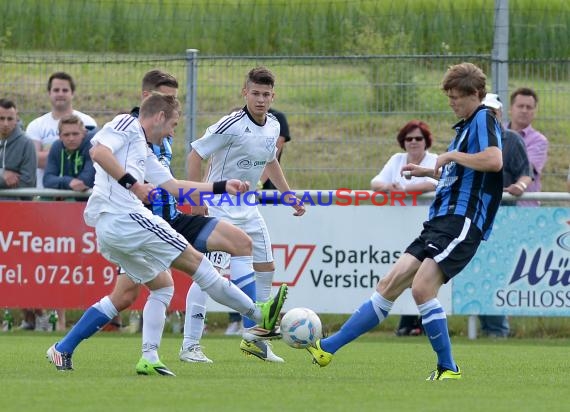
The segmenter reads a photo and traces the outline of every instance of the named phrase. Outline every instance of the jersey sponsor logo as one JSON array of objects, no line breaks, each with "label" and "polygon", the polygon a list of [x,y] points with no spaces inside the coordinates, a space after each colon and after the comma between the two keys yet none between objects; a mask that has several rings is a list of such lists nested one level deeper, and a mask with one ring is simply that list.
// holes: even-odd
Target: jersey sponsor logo
[{"label": "jersey sponsor logo", "polygon": [[237,162],[237,164],[238,168],[243,169],[252,169],[250,168],[254,165],[253,164],[249,159],[243,159]]}]

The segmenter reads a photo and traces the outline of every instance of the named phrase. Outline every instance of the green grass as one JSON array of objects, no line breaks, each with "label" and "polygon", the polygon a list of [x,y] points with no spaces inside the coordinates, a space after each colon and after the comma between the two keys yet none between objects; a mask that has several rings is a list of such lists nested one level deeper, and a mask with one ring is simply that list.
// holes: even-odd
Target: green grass
[{"label": "green grass", "polygon": [[2,356],[0,409],[7,411],[103,411],[339,411],[509,411],[566,410],[567,371],[570,365],[566,340],[485,340],[469,341],[464,338],[453,338],[454,353],[464,372],[464,380],[451,382],[424,382],[425,378],[434,365],[435,358],[425,338],[399,338],[381,332],[365,336],[340,351],[330,366],[322,369],[311,365],[307,352],[289,348],[281,342],[275,342],[274,350],[286,359],[286,364],[270,364],[242,356],[238,350],[239,339],[210,333],[203,340],[207,355],[215,361],[212,365],[184,364],[177,360],[180,337],[166,335],[160,348],[161,358],[178,376],[174,378],[136,376],[134,369],[140,349],[140,335],[102,333],[83,343],[74,355],[75,371],[68,373],[57,372],[44,358],[45,351],[58,337],[49,334],[15,332],[1,335],[0,342]]},{"label": "green grass", "polygon": [[[178,53],[189,47],[196,48],[209,55],[278,55],[404,53],[439,53],[490,52],[493,36],[495,0],[314,0],[309,2],[302,0],[111,0],[99,1],[77,0],[21,0],[1,2],[0,11],[0,47],[40,50],[85,50],[103,52]],[[569,55],[570,6],[566,0],[510,0],[510,30],[512,45],[525,45],[511,47],[511,58],[535,58],[564,57]]]}]

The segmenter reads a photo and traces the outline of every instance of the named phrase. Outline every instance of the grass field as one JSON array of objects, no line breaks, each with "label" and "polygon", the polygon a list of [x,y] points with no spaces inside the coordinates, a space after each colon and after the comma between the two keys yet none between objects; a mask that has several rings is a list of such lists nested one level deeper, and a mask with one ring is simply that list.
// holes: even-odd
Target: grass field
[{"label": "grass field", "polygon": [[529,340],[523,339],[470,341],[464,338],[453,338],[455,356],[464,371],[464,379],[460,381],[430,382],[423,381],[435,364],[435,358],[425,337],[398,338],[389,333],[376,333],[365,336],[340,351],[328,368],[319,368],[311,364],[306,351],[291,349],[281,342],[274,343],[274,351],[286,359],[286,364],[271,364],[242,356],[238,350],[239,339],[215,333],[206,335],[203,341],[207,355],[215,361],[212,365],[180,363],[177,357],[181,337],[166,334],[160,350],[161,359],[177,374],[176,378],[137,376],[134,371],[140,348],[140,335],[114,334],[100,334],[83,343],[74,356],[75,371],[67,373],[58,372],[45,359],[45,351],[58,337],[51,334],[15,332],[0,335],[0,350],[2,354],[0,411],[44,411],[55,412],[78,411],[390,411],[557,411],[568,410],[567,401],[563,395],[567,389],[567,372],[570,368],[567,342],[562,340]]}]

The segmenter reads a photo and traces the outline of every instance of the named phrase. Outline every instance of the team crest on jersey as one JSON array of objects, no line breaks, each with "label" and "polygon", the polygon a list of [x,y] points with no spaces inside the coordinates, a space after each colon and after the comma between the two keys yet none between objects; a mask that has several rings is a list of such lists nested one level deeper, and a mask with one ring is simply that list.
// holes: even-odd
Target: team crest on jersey
[{"label": "team crest on jersey", "polygon": [[275,148],[276,144],[276,140],[272,138],[266,138],[265,143],[266,141],[266,150],[269,152],[273,152]]},{"label": "team crest on jersey", "polygon": [[137,166],[143,169],[144,169],[145,165],[145,159],[140,159],[138,160],[137,161]]}]

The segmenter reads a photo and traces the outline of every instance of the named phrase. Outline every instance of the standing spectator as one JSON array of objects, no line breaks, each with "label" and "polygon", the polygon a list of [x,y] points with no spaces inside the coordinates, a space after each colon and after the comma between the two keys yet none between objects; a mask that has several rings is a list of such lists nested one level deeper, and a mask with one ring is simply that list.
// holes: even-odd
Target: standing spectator
[{"label": "standing spectator", "polygon": [[[432,144],[433,140],[431,131],[426,123],[418,120],[412,120],[405,124],[400,130],[396,138],[399,145],[405,152],[394,154],[385,165],[379,174],[371,180],[371,189],[375,191],[407,191],[426,192],[435,191],[437,180],[427,177],[413,177],[409,179],[402,177],[401,170],[406,164],[411,163],[428,168],[434,168],[437,160],[437,155],[428,151]],[[397,336],[418,335],[422,334],[421,317],[413,315],[402,315],[396,331]]]},{"label": "standing spectator", "polygon": [[[533,176],[533,181],[526,189],[527,192],[540,192],[542,172],[547,161],[548,153],[548,141],[546,137],[533,128],[531,124],[535,117],[538,103],[538,98],[536,92],[532,89],[523,87],[517,89],[511,94],[510,101],[510,109],[511,121],[508,128],[513,130],[520,134],[523,139],[527,150],[527,154],[532,168]],[[526,201],[520,200],[517,205],[524,206],[538,206],[540,201]]]},{"label": "standing spectator", "polygon": [[337,351],[358,337],[375,327],[387,317],[396,299],[409,286],[422,318],[422,323],[437,359],[436,367],[425,380],[431,381],[462,378],[462,373],[453,356],[445,311],[437,297],[440,287],[459,274],[474,256],[481,242],[489,238],[502,195],[502,178],[501,129],[494,116],[480,103],[485,95],[486,77],[480,68],[470,63],[462,63],[450,67],[444,77],[441,88],[449,99],[449,105],[460,121],[454,125],[456,134],[445,153],[439,155],[434,168],[425,168],[412,164],[405,165],[401,173],[410,172],[411,176],[427,176],[439,179],[435,197],[430,207],[429,218],[424,224],[419,236],[413,240],[386,276],[382,277],[371,297],[360,306],[334,335],[319,340],[307,348],[316,364],[322,367],[329,365]]},{"label": "standing spectator", "polygon": [[[45,114],[31,121],[26,130],[27,135],[34,141],[37,155],[37,187],[42,189],[43,183],[44,171],[46,167],[48,155],[51,145],[58,140],[59,130],[59,120],[65,116],[73,114],[79,117],[87,129],[91,130],[97,127],[96,121],[89,115],[73,109],[72,102],[76,88],[74,80],[68,73],[62,72],[55,72],[48,78],[47,89],[52,110]],[[36,317],[40,316],[39,322],[36,322],[36,329],[49,329],[48,315],[44,311],[36,310]],[[62,310],[58,310],[58,325],[65,325],[65,312]],[[28,313],[26,317],[31,317]]]},{"label": "standing spectator", "polygon": [[[514,196],[521,196],[532,182],[532,172],[526,149],[524,142],[519,134],[512,130],[503,128],[502,133],[503,182],[503,191]],[[492,337],[505,338],[509,336],[510,332],[510,327],[507,316],[502,315],[479,315],[482,333],[487,336]],[[488,92],[481,103],[494,112],[495,116],[501,125],[502,120],[502,112],[503,106],[498,95]],[[503,201],[501,205],[514,206],[514,202],[508,202]]]},{"label": "standing spectator", "polygon": [[76,87],[73,78],[68,74],[64,72],[56,72],[50,76],[47,85],[48,95],[52,109],[51,111],[31,121],[26,130],[29,137],[34,141],[38,158],[37,187],[39,188],[43,187],[43,176],[47,161],[48,153],[51,146],[58,138],[59,133],[58,124],[59,120],[65,116],[73,114],[79,117],[87,129],[90,130],[97,127],[96,121],[88,115],[79,111],[73,109],[72,102]]},{"label": "standing spectator", "polygon": [[47,160],[43,181],[44,187],[48,188],[70,190],[81,192],[85,191],[93,187],[94,182],[95,170],[89,153],[90,145],[90,137],[87,133],[87,130],[79,117],[73,114],[62,117],[59,122],[59,140],[52,145]]},{"label": "standing spectator", "polygon": [[36,183],[36,175],[35,170],[37,166],[37,160],[33,143],[24,132],[18,123],[18,114],[16,106],[13,101],[1,98],[0,101],[0,189],[7,189],[23,187],[35,187]]}]

